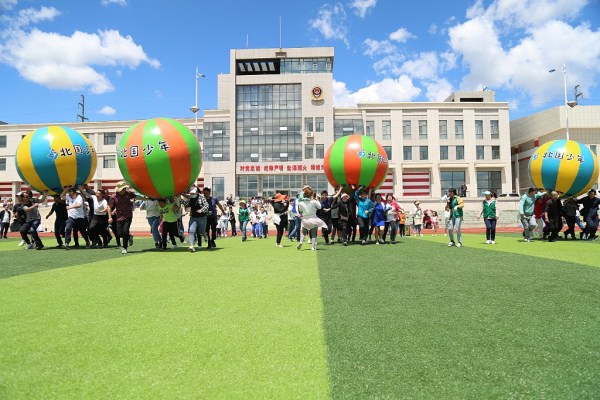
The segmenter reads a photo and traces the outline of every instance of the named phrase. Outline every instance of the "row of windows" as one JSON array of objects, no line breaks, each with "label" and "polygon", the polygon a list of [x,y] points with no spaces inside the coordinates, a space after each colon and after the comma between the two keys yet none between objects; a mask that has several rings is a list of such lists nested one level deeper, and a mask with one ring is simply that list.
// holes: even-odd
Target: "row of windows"
[{"label": "row of windows", "polygon": [[287,73],[329,73],[332,69],[332,58],[287,58],[280,61],[280,73],[284,74]]},{"label": "row of windows", "polygon": [[[450,156],[449,152],[451,148],[454,148],[454,160],[464,160],[465,158],[463,145],[458,145],[456,146],[440,146],[439,153],[439,160],[449,160]],[[481,160],[486,159],[485,154],[485,147],[491,148],[491,159],[496,160],[500,160],[500,146],[476,146],[476,159]],[[418,159],[422,161],[429,160],[429,146],[418,146],[419,155]],[[403,146],[403,160],[408,161],[413,161],[413,146]]]},{"label": "row of windows", "polygon": [[204,161],[230,161],[230,122],[205,122],[204,127],[204,136],[203,157]]},{"label": "row of windows", "polygon": [[303,120],[305,121],[305,125],[304,126],[305,132],[324,132],[324,127],[325,125],[324,121],[324,117],[318,117],[314,118],[314,122],[312,117],[307,117]]},{"label": "row of windows", "polygon": [[265,175],[261,176],[262,186],[259,183],[259,175],[240,175],[237,179],[238,197],[245,199],[259,195],[259,187],[260,185],[260,192],[265,196],[272,197],[275,193],[280,192],[286,193],[293,195],[301,190],[304,183],[311,186],[315,191],[319,193],[324,190],[328,190],[328,182],[324,174],[311,174],[307,175]]},{"label": "row of windows", "polygon": [[[483,192],[487,190],[500,194],[502,190],[502,186],[501,171],[484,171],[477,171],[477,187],[480,192]],[[465,181],[466,183],[465,176],[466,172],[462,170],[460,171],[441,171],[440,175],[441,191],[440,195],[444,195],[447,194],[450,188],[454,188],[458,189]],[[472,197],[478,194],[472,193]]]}]

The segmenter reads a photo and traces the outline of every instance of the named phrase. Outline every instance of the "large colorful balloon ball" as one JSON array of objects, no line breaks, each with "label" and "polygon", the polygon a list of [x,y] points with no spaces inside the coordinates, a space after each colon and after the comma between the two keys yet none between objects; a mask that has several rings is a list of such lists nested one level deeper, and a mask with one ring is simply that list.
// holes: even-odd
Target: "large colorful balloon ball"
[{"label": "large colorful balloon ball", "polygon": [[326,152],[324,162],[324,170],[328,180],[332,186],[344,185],[346,186],[353,185],[376,189],[382,184],[387,174],[388,168],[388,161],[387,154],[381,145],[369,136],[355,134],[337,139]]},{"label": "large colorful balloon ball", "polygon": [[91,180],[95,172],[97,163],[96,151],[88,138],[71,128],[59,126],[47,126],[31,132],[24,137],[16,149],[15,160],[17,171],[22,180],[37,191],[47,191],[51,194],[60,194],[65,186],[76,186],[87,183]]},{"label": "large colorful balloon ball", "polygon": [[119,143],[117,151],[118,163],[121,172],[127,183],[140,193],[152,198],[165,198],[179,194],[195,183],[201,168],[201,151],[200,146],[194,134],[185,126],[177,121],[167,118],[156,118],[137,123],[124,133]]},{"label": "large colorful balloon ball", "polygon": [[577,196],[586,192],[597,182],[599,174],[599,166],[597,157],[586,145],[570,140],[556,140],[541,145],[534,153],[529,162],[529,175],[531,180],[536,187],[562,192],[566,196]]}]

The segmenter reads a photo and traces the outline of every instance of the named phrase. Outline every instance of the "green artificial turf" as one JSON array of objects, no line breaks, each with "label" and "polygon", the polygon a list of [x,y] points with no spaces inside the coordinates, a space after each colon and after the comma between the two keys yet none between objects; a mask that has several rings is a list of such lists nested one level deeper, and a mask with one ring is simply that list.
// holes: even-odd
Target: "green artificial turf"
[{"label": "green artificial turf", "polygon": [[[330,373],[333,398],[479,399],[484,398],[599,398],[600,392],[600,268],[567,262],[597,259],[597,242],[520,243],[518,235],[501,235],[497,245],[486,245],[483,235],[465,235],[463,248],[449,248],[445,237],[406,238],[397,246],[355,246],[318,253]],[[593,257],[583,253],[592,250]]]},{"label": "green artificial turf", "polygon": [[[296,250],[275,248],[271,240],[241,242],[230,238],[216,243],[226,248],[189,254],[185,248],[163,253],[139,251],[154,246],[150,238],[137,241],[131,253],[122,257],[117,249],[69,252],[63,250],[15,251],[17,240],[0,242],[0,270],[7,267],[6,260],[47,266],[48,270],[0,279],[0,399],[77,399],[292,398],[327,398],[329,389],[316,255],[309,251],[298,255]],[[281,257],[288,250],[296,257]],[[99,262],[97,252],[108,258]],[[57,261],[63,268],[53,268]]]}]

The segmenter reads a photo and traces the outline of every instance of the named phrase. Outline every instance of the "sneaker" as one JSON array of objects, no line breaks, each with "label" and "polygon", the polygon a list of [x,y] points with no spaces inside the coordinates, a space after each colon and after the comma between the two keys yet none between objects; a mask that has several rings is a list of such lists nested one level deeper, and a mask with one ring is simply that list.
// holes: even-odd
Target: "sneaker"
[{"label": "sneaker", "polygon": [[35,248],[37,250],[42,250],[45,246],[44,247],[43,243],[40,242]]},{"label": "sneaker", "polygon": [[361,245],[366,245],[366,240],[361,240]]},{"label": "sneaker", "polygon": [[134,235],[133,237],[133,235],[129,235],[128,245],[130,248],[133,244]]},{"label": "sneaker", "polygon": [[194,247],[195,246],[190,246],[189,245],[188,250],[193,253],[194,252],[196,251]]},{"label": "sneaker", "polygon": [[450,242],[449,242],[447,246],[450,247],[454,246],[456,244],[452,241]]},{"label": "sneaker", "polygon": [[460,248],[461,246],[462,248],[462,244],[463,243],[459,242],[455,245]]},{"label": "sneaker", "polygon": [[312,251],[316,251],[316,248],[314,247],[311,248]]},{"label": "sneaker", "polygon": [[30,244],[26,246],[25,249],[28,250],[34,249],[34,245],[32,244]]},{"label": "sneaker", "polygon": [[22,239],[18,245],[20,247],[22,247],[25,243],[24,239],[23,241]]},{"label": "sneaker", "polygon": [[378,241],[377,240],[375,244],[378,245],[381,243]]},{"label": "sneaker", "polygon": [[172,247],[172,249],[177,249],[178,248],[177,244],[173,244]]},{"label": "sneaker", "polygon": [[127,254],[128,253],[127,250],[128,249],[122,248],[121,250],[121,254]]},{"label": "sneaker", "polygon": [[302,246],[302,241],[299,241],[297,247],[296,245],[297,250],[301,250]]},{"label": "sneaker", "polygon": [[70,250],[70,248],[68,244],[64,244],[63,246],[62,244],[62,248],[66,250]]},{"label": "sneaker", "polygon": [[90,249],[91,247],[89,242],[86,242],[86,249]]},{"label": "sneaker", "polygon": [[282,248],[284,247],[280,244],[276,244],[276,247],[281,248]]},{"label": "sneaker", "polygon": [[343,246],[348,246],[348,242],[346,241],[344,241],[343,244]]},{"label": "sneaker", "polygon": [[156,249],[160,249],[161,247],[161,243],[159,242],[155,242],[155,247]]},{"label": "sneaker", "polygon": [[493,239],[492,241],[491,239],[490,244],[495,245],[496,243]]},{"label": "sneaker", "polygon": [[491,244],[491,240],[486,240],[486,244]]}]

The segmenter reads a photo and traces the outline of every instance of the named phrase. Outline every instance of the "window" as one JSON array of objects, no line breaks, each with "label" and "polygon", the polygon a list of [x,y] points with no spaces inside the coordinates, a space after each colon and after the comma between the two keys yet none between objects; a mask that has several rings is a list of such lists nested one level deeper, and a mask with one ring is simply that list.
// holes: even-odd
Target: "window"
[{"label": "window", "polygon": [[224,199],[225,193],[225,189],[224,178],[222,177],[213,177],[212,180],[211,196],[216,199]]},{"label": "window", "polygon": [[447,125],[447,120],[440,120],[439,123],[439,135],[440,139],[446,139],[448,138]]},{"label": "window", "polygon": [[383,120],[385,121],[382,121],[382,139],[387,140],[391,139],[391,121],[387,120]]},{"label": "window", "polygon": [[476,139],[483,139],[483,120],[475,120],[475,131]]},{"label": "window", "polygon": [[[203,159],[206,161],[230,161],[230,122],[204,122],[204,134]],[[249,151],[253,148],[249,146],[248,151]],[[243,160],[247,162],[251,160]]]},{"label": "window", "polygon": [[419,120],[419,139],[427,139],[427,121],[425,120]]},{"label": "window", "polygon": [[315,158],[319,159],[323,159],[324,157],[324,144],[316,144],[316,156]]},{"label": "window", "polygon": [[364,131],[362,119],[334,119],[334,140],[347,135],[358,134],[362,135]]},{"label": "window", "polygon": [[494,139],[499,139],[499,124],[498,120],[491,120],[490,122],[491,134],[491,138]]},{"label": "window", "polygon": [[238,196],[242,199],[248,199],[258,195],[258,175],[238,175]]},{"label": "window", "polygon": [[328,189],[328,183],[327,178],[325,174],[310,174],[306,176],[306,182],[315,192],[319,194],[323,191]]},{"label": "window", "polygon": [[412,161],[412,146],[404,146],[403,149],[403,159],[406,161]]},{"label": "window", "polygon": [[103,144],[106,145],[115,145],[116,143],[116,133],[104,133]]},{"label": "window", "polygon": [[464,160],[464,146],[460,145],[461,146],[456,146],[456,160]]},{"label": "window", "polygon": [[272,197],[278,192],[286,192],[290,194],[294,193],[298,193],[301,189],[302,185],[302,175],[264,175],[262,183],[262,196],[268,197]]},{"label": "window", "polygon": [[305,118],[304,121],[305,128],[305,132],[313,132],[313,119],[311,118]]},{"label": "window", "polygon": [[116,158],[115,156],[105,155],[103,161],[103,168],[115,168],[116,166]]},{"label": "window", "polygon": [[419,146],[420,161],[421,160],[428,160],[428,146]]},{"label": "window", "polygon": [[0,148],[6,148],[7,146],[7,137],[5,136],[0,136]]},{"label": "window", "polygon": [[198,141],[201,142],[202,142],[203,134],[203,130],[200,128],[196,130],[196,136]]},{"label": "window", "polygon": [[500,146],[492,146],[492,159],[496,160],[500,159]]},{"label": "window", "polygon": [[411,138],[411,121],[409,120],[403,120],[403,137],[406,138]]},{"label": "window", "polygon": [[313,157],[313,152],[314,146],[311,144],[306,144],[305,147],[305,159],[312,159]]},{"label": "window", "polygon": [[449,159],[448,152],[448,146],[440,146],[440,160],[447,160]]},{"label": "window", "polygon": [[597,145],[589,145],[590,150],[595,154],[597,155]]},{"label": "window", "polygon": [[0,158],[0,171],[6,171],[6,158]]},{"label": "window", "polygon": [[316,132],[324,132],[324,117],[317,117],[316,116],[315,121]]},{"label": "window", "polygon": [[375,136],[375,125],[374,121],[366,121],[366,128],[365,133],[366,135],[374,138]]},{"label": "window", "polygon": [[392,147],[390,146],[383,146],[383,148],[386,153],[389,162],[390,161],[392,160]]},{"label": "window", "polygon": [[487,190],[500,194],[502,186],[501,183],[501,171],[477,171],[477,188],[480,193]]},{"label": "window", "polygon": [[458,189],[462,184],[465,180],[465,171],[440,171],[441,194],[442,196],[447,194],[449,189],[452,188]]},{"label": "window", "polygon": [[456,120],[455,123],[455,138],[458,139],[463,139],[464,137],[463,124],[463,120]]},{"label": "window", "polygon": [[484,146],[482,146],[478,145],[477,147],[476,145],[476,159],[478,160],[482,160],[486,157],[485,156]]}]

